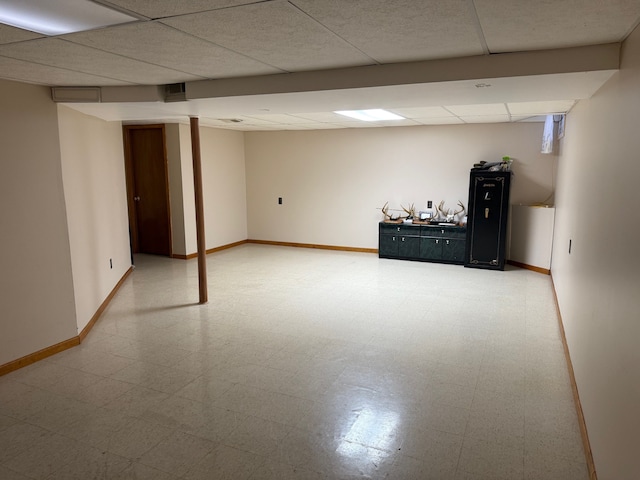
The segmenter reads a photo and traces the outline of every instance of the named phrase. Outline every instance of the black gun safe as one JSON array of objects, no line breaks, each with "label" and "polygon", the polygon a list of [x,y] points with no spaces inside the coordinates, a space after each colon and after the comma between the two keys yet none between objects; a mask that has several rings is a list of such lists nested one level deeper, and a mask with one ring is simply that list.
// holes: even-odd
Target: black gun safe
[{"label": "black gun safe", "polygon": [[505,264],[505,254],[511,171],[490,171],[486,169],[474,168],[470,174],[467,228],[465,259],[464,265],[467,267],[504,270]]}]

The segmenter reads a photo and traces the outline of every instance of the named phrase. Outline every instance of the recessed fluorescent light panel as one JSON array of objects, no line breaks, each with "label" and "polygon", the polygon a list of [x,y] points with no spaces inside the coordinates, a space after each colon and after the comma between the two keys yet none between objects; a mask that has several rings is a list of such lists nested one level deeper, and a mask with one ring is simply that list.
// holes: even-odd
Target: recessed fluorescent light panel
[{"label": "recessed fluorescent light panel", "polygon": [[394,120],[402,120],[406,118],[395,114],[385,110],[381,109],[369,109],[367,110],[358,110],[336,111],[334,113],[353,118],[358,120],[371,122],[375,121]]},{"label": "recessed fluorescent light panel", "polygon": [[113,25],[126,23],[138,20],[137,18],[88,0],[0,0],[0,22],[12,26],[46,35],[57,35],[88,30]]}]

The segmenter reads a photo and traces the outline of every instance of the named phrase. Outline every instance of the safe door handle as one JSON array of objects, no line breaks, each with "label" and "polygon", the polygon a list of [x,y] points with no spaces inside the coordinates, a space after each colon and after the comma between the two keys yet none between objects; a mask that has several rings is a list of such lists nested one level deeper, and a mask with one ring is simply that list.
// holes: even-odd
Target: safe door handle
[{"label": "safe door handle", "polygon": [[485,219],[488,219],[489,215],[489,210],[490,210],[489,208],[485,208]]}]

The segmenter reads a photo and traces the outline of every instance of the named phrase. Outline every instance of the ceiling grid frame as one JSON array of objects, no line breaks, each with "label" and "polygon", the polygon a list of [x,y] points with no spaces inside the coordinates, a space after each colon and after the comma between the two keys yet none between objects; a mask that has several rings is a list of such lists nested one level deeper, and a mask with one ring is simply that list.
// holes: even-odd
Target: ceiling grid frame
[{"label": "ceiling grid frame", "polygon": [[[428,68],[450,68],[450,60],[460,59],[459,66],[512,53],[554,52],[565,47],[587,47],[620,42],[640,24],[640,0],[570,0],[554,7],[552,16],[543,7],[546,1],[480,0],[360,0],[357,4],[340,0],[134,0],[94,0],[99,3],[140,19],[132,25],[162,25],[180,35],[165,32],[157,37],[158,49],[139,46],[139,51],[129,54],[114,41],[99,45],[99,38],[122,35],[122,41],[136,45],[135,28],[119,30],[116,26],[84,32],[89,40],[85,44],[72,41],[73,36],[47,36],[0,24],[0,78],[55,87],[99,87],[107,90],[102,104],[69,104],[99,118],[127,121],[180,120],[184,115],[197,114],[204,118],[252,116],[257,119],[263,113],[292,115],[328,112],[323,108],[340,104],[337,109],[378,107],[392,110],[452,105],[504,103],[509,121],[539,117],[542,106],[552,113],[569,110],[576,100],[587,97],[613,73],[597,66],[592,72],[587,61],[580,76],[577,71],[533,73],[526,77],[484,74],[473,78],[492,87],[475,89],[468,76],[455,77],[456,65],[450,78],[426,81],[421,85],[412,85],[411,75],[404,74],[416,65],[406,58],[425,63],[423,72],[429,77]],[[262,41],[242,24],[278,29],[279,22],[260,24],[265,12],[280,12],[285,4],[306,22],[288,21],[294,36],[279,36],[275,31],[263,38],[295,43],[295,37],[310,44],[303,60],[283,68],[268,60],[278,44],[255,45],[256,56],[195,34],[188,19],[214,15],[234,21],[228,37],[234,40]],[[186,102],[162,103],[162,99],[131,102],[131,89],[156,89],[167,83],[184,83],[188,90],[209,82],[228,91],[227,85],[238,84],[229,99],[197,97]],[[180,36],[198,39],[201,50],[196,53],[221,67],[197,70],[192,56],[180,58],[171,42]],[[369,87],[334,81],[335,87],[326,87],[342,68],[362,77],[370,73],[377,78]],[[261,125],[285,129],[298,125],[324,127],[335,123],[318,121],[302,124],[293,118],[281,117],[282,122]],[[296,77],[318,87],[319,91],[286,89],[296,83],[284,79]],[[447,48],[457,41],[460,32],[466,32],[458,50],[469,57],[456,57]],[[437,117],[445,124],[457,116],[413,118],[419,124],[432,124]],[[275,84],[272,94],[255,91],[251,85],[258,83]],[[558,91],[550,79],[573,81],[577,88],[572,91],[565,85]],[[46,57],[25,47],[32,41],[35,49],[48,48]],[[55,48],[56,41],[65,41],[80,48]],[[166,42],[168,61],[162,62],[161,43]],[[340,55],[340,44],[357,56]],[[253,23],[241,20],[251,13],[255,16]],[[181,20],[181,29],[168,24]],[[235,54],[216,57],[215,51]],[[390,48],[377,51],[376,45],[386,45]],[[243,122],[231,126],[243,129]],[[513,101],[520,106],[512,110]],[[127,97],[125,104],[117,99]]]}]

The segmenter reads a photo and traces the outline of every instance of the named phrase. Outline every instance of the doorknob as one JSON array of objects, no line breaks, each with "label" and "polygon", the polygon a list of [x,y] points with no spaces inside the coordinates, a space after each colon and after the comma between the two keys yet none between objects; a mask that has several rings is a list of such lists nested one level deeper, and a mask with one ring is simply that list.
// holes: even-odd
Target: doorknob
[{"label": "doorknob", "polygon": [[138,196],[134,196],[134,201],[138,201],[138,202],[140,201],[140,197]]}]

